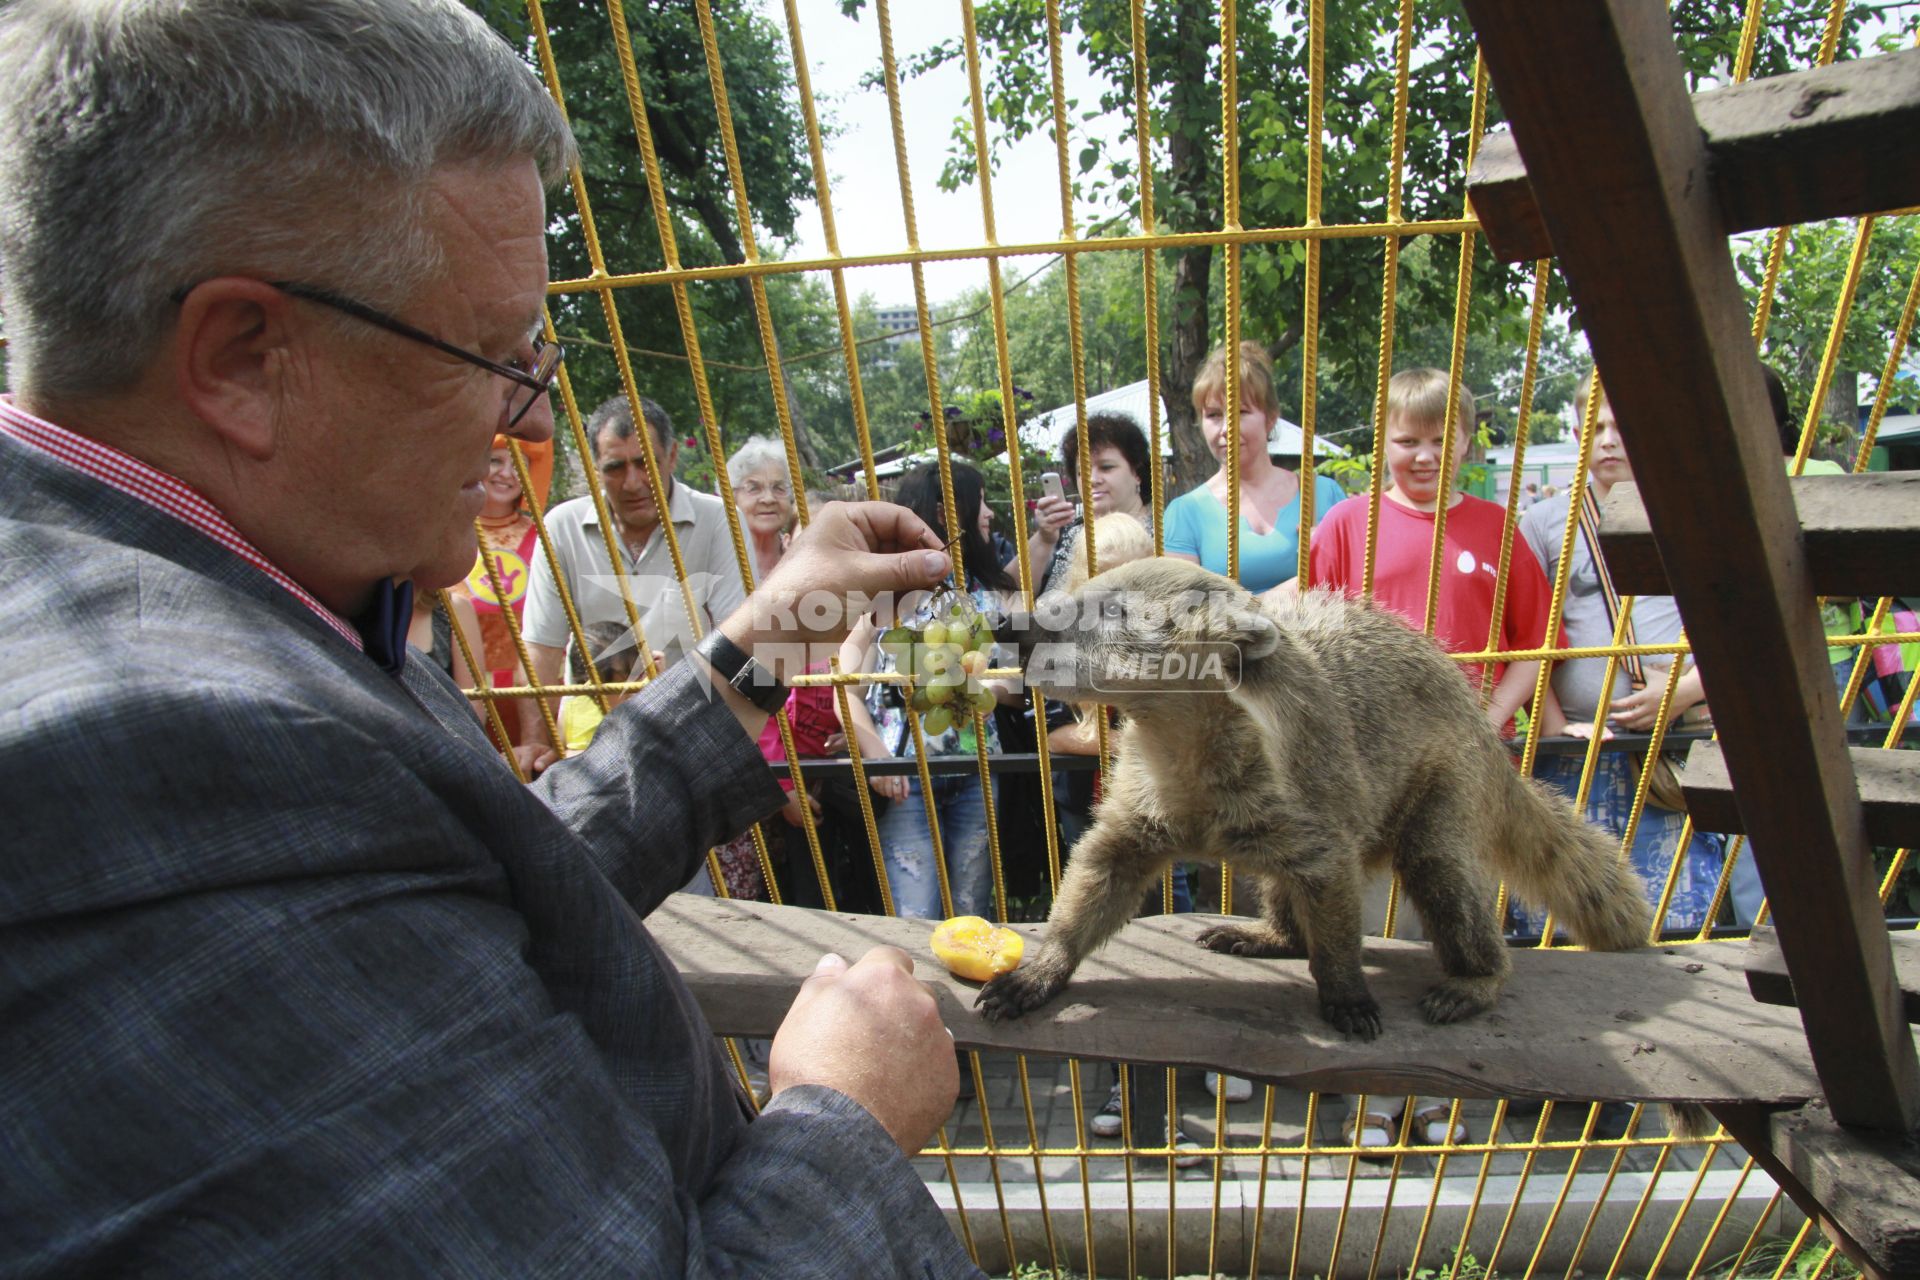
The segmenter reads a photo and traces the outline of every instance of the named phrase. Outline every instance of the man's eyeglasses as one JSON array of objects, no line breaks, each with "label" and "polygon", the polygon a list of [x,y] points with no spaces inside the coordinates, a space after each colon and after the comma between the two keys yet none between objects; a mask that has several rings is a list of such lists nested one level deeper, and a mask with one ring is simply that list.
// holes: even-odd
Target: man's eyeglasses
[{"label": "man's eyeglasses", "polygon": [[[296,298],[322,305],[432,348],[493,373],[518,385],[507,403],[503,431],[509,431],[552,388],[564,354],[561,344],[536,337],[533,355],[525,368],[502,364],[452,344],[377,309],[323,288],[289,281],[265,281],[271,287]],[[172,295],[175,303],[183,302],[189,290],[183,288]]]}]

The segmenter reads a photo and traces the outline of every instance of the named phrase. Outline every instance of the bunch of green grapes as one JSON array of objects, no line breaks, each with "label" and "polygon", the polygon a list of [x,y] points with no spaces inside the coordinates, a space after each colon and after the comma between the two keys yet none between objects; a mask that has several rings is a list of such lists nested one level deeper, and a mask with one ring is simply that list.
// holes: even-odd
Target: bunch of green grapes
[{"label": "bunch of green grapes", "polygon": [[918,628],[898,624],[880,637],[881,648],[893,658],[898,672],[912,675],[917,683],[908,703],[910,709],[921,716],[924,732],[937,737],[970,713],[987,713],[995,706],[995,694],[981,684],[995,643],[992,627],[967,596],[949,589],[936,599],[932,619]]}]

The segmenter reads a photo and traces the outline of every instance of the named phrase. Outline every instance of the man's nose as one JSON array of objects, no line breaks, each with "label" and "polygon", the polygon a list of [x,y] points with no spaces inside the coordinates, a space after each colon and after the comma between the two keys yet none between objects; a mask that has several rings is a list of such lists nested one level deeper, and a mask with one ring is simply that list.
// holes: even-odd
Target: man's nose
[{"label": "man's nose", "polygon": [[512,437],[532,443],[540,443],[551,439],[555,433],[555,422],[552,410],[551,391],[540,393],[535,403],[504,433]]}]

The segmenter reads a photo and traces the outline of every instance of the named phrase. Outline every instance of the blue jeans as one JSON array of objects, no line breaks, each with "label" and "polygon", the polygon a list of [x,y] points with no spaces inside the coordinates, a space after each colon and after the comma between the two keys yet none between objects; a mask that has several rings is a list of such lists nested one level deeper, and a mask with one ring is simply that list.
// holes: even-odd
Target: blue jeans
[{"label": "blue jeans", "polygon": [[[984,793],[977,773],[933,778],[933,794],[952,898],[952,914],[991,915],[993,906],[991,857],[988,849]],[[911,777],[905,798],[892,802],[877,823],[896,917],[934,919],[945,917],[919,778]]]}]

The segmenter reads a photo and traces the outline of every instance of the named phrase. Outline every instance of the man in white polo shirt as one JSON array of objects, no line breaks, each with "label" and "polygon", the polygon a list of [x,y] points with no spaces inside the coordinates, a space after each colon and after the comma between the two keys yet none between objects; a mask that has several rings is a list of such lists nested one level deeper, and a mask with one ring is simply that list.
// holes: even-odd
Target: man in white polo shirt
[{"label": "man in white polo shirt", "polygon": [[[583,628],[598,622],[630,623],[621,588],[631,595],[647,645],[673,664],[744,601],[745,592],[721,500],[674,483],[678,444],[669,415],[653,400],[641,396],[639,405],[653,437],[655,460],[667,491],[666,507],[686,571],[688,592],[682,592],[630,406],[622,395],[596,407],[585,423],[613,523],[613,542],[623,562],[615,569],[591,494],[564,502],[547,513],[544,526]],[[570,638],[569,622],[547,556],[534,556],[522,625],[536,676],[542,684],[558,682]],[[535,700],[525,699],[518,705],[524,746],[518,752],[530,777],[553,760],[546,723]],[[697,618],[689,620],[686,598],[690,593]]]}]

